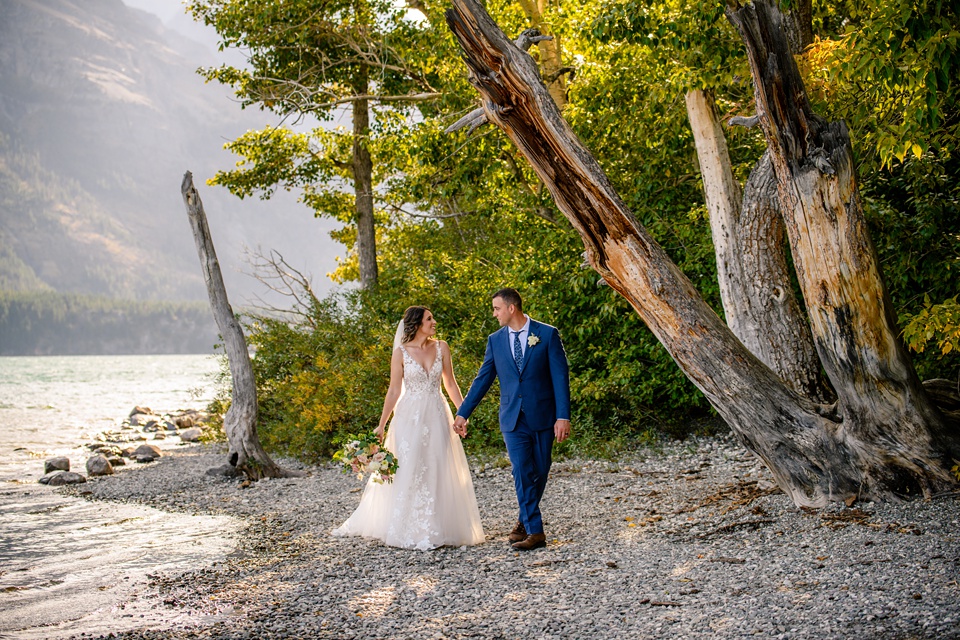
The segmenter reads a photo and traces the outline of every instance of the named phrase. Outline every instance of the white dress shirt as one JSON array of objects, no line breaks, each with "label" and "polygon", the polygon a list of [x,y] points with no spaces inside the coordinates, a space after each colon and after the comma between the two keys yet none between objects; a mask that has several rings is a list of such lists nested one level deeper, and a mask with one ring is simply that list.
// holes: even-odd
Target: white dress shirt
[{"label": "white dress shirt", "polygon": [[[524,359],[526,358],[527,342],[529,335],[531,320],[525,313],[526,321],[523,327],[519,330],[519,334],[521,349]],[[513,359],[514,353],[514,337],[517,332],[508,326],[507,328],[509,332],[508,347],[511,359]]]}]

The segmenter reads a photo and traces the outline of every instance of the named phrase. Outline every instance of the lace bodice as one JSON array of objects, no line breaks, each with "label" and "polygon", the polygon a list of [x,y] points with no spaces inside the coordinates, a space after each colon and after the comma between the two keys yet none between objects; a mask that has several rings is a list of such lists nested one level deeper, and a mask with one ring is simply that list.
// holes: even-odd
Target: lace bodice
[{"label": "lace bodice", "polygon": [[403,379],[405,392],[409,394],[416,394],[434,391],[438,391],[442,373],[442,354],[440,343],[436,342],[436,356],[429,371],[425,370],[422,365],[411,356],[403,345],[399,347],[402,351],[404,367]]}]

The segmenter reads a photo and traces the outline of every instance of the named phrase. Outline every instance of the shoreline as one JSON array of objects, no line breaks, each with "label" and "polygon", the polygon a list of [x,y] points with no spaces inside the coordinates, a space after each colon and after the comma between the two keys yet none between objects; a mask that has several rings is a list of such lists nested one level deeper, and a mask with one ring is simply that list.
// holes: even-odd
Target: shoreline
[{"label": "shoreline", "polygon": [[776,487],[764,466],[726,435],[669,445],[655,455],[637,452],[618,461],[565,460],[555,463],[543,502],[548,548],[521,555],[503,541],[516,515],[510,469],[470,461],[487,541],[479,546],[419,552],[390,548],[370,539],[334,539],[328,534],[355,509],[363,485],[331,465],[308,467],[309,477],[244,483],[205,472],[224,463],[219,445],[185,446],[150,464],[58,491],[90,500],[147,505],[168,512],[238,519],[233,551],[209,566],[153,575],[136,596],[140,606],[154,606],[169,617],[145,629],[117,629],[120,638],[385,638],[620,637],[737,638],[752,635],[773,638],[960,638],[960,500],[955,496],[896,504],[835,505],[821,511],[797,510]]}]

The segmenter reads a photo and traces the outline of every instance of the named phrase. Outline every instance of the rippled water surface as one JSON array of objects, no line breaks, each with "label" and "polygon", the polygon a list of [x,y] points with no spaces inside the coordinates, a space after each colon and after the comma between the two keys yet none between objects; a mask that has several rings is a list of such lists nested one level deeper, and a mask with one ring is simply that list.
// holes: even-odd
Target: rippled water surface
[{"label": "rippled water surface", "polygon": [[[97,432],[115,428],[136,404],[160,411],[203,407],[213,395],[218,364],[211,356],[184,356],[0,357],[0,603],[0,639],[50,638],[105,633],[144,626],[163,626],[173,614],[138,603],[136,596],[149,573],[181,571],[206,565],[230,552],[238,523],[231,518],[174,514],[143,506],[95,502],[64,495],[35,481],[43,474],[43,460],[53,455],[68,455],[73,470],[83,473],[88,451],[82,446]],[[135,468],[127,468],[122,473],[137,473]]]},{"label": "rippled water surface", "polygon": [[5,480],[32,456],[67,453],[88,440],[92,434],[115,427],[138,404],[159,411],[170,411],[180,408],[202,408],[213,396],[218,363],[214,357],[201,355],[159,355],[155,356],[86,356],[0,357],[0,481]]}]

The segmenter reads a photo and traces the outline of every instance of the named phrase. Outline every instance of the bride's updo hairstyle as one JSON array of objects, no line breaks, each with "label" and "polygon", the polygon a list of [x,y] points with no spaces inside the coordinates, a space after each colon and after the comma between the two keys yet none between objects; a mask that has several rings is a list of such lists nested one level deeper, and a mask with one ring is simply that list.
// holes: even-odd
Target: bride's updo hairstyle
[{"label": "bride's updo hairstyle", "polygon": [[428,309],[422,306],[411,306],[406,309],[403,317],[404,329],[401,343],[405,344],[413,340],[422,324],[424,316]]}]

